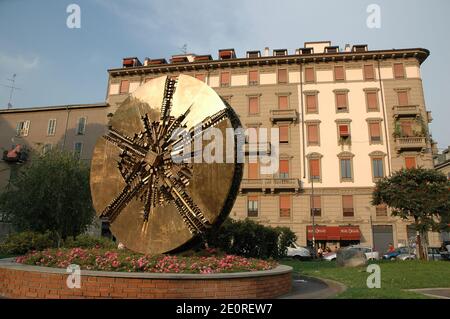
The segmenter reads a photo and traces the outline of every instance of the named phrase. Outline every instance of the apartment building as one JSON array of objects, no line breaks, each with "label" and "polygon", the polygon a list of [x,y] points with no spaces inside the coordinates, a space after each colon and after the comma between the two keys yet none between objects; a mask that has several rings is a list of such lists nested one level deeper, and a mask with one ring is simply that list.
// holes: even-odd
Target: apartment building
[{"label": "apartment building", "polygon": [[[90,112],[86,122],[99,124],[99,131],[86,132],[82,158],[90,158],[93,144],[101,133],[109,117],[129,94],[146,82],[163,75],[175,76],[181,74],[189,75],[205,82],[233,107],[245,128],[278,128],[280,137],[279,172],[272,175],[260,174],[260,163],[246,163],[240,192],[230,216],[237,219],[250,218],[267,225],[290,227],[297,235],[299,244],[306,245],[315,237],[316,242],[332,247],[358,243],[370,245],[381,251],[386,250],[389,243],[406,244],[415,235],[410,223],[390,216],[389,207],[371,205],[371,194],[376,180],[404,167],[422,166],[432,168],[432,142],[427,129],[432,116],[426,109],[420,72],[420,67],[430,53],[425,49],[369,50],[367,45],[347,45],[342,49],[327,42],[308,42],[294,52],[282,49],[247,52],[245,57],[237,57],[234,49],[219,50],[217,60],[210,55],[185,54],[172,56],[171,60],[146,58],[142,64],[137,57],[124,58],[121,68],[109,69],[107,100],[103,106],[79,107],[77,112]],[[50,130],[51,110],[34,111],[42,115],[27,124],[17,124],[28,120],[24,110],[0,111],[0,119],[4,118],[14,133],[28,130],[30,138],[35,127],[44,132]],[[431,245],[439,244],[439,233],[429,233]],[[78,128],[77,115],[67,127]],[[12,143],[1,140],[1,146]],[[270,153],[270,141],[265,148]]]}]

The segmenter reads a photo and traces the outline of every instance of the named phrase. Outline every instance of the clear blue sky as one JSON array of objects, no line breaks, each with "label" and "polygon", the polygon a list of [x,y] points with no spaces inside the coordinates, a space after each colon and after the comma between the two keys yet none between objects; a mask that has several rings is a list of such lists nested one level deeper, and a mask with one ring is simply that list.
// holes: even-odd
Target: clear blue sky
[{"label": "clear blue sky", "polygon": [[[431,50],[431,55],[423,65],[422,70],[427,108],[433,112],[432,134],[442,149],[450,144],[450,54],[450,18],[450,0],[414,1],[410,0],[308,1],[243,0],[213,1],[206,0],[174,1],[102,0],[26,0],[0,0],[0,84],[8,84],[7,79],[17,72],[17,86],[22,89],[14,94],[13,103],[14,107],[22,107],[95,102],[103,101],[106,95],[107,69],[121,66],[121,57],[130,56],[159,58],[178,53],[183,45],[187,43],[188,51],[199,54],[211,53],[215,57],[218,49],[234,47],[238,55],[243,56],[246,50],[269,48],[287,48],[292,52],[295,48],[302,47],[305,41],[329,40],[338,45],[367,43],[371,49],[423,47]],[[81,6],[81,29],[69,29],[66,25],[66,8],[71,2]],[[368,4],[378,4],[381,9],[381,29],[369,29],[366,24]],[[9,90],[0,85],[0,108],[5,108],[9,98]]]}]

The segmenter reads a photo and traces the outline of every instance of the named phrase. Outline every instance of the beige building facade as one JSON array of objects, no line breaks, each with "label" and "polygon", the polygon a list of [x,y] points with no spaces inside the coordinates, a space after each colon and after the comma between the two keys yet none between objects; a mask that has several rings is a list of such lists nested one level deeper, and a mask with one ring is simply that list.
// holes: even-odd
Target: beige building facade
[{"label": "beige building facade", "polygon": [[[373,246],[380,251],[385,251],[390,242],[399,245],[406,245],[414,234],[409,223],[390,216],[389,208],[370,205],[375,180],[404,167],[422,166],[433,168],[431,139],[427,129],[432,116],[426,109],[420,71],[420,67],[430,53],[425,49],[371,50],[365,45],[346,46],[343,50],[329,42],[310,42],[293,52],[282,50],[248,51],[245,57],[237,58],[233,49],[219,50],[218,59],[213,60],[211,56],[190,54],[173,56],[171,60],[146,58],[143,64],[136,58],[124,58],[122,68],[110,69],[106,104],[0,111],[1,148],[15,145],[11,141],[24,130],[29,134],[21,137],[31,147],[48,144],[60,145],[78,152],[82,142],[81,158],[89,161],[95,141],[104,131],[108,118],[128,95],[145,82],[160,76],[190,75],[204,81],[232,106],[245,128],[275,128],[280,131],[279,173],[268,175],[260,174],[260,163],[246,164],[239,194],[230,216],[239,219],[250,218],[267,225],[290,227],[297,235],[299,245],[308,245],[314,236],[317,242],[324,246],[339,246],[357,243]],[[439,234],[432,232],[429,236],[431,246],[439,245]],[[56,133],[48,136],[52,129],[51,119],[56,119]],[[78,134],[82,121],[85,126],[85,134]],[[311,212],[314,212],[315,227],[313,232]]]}]

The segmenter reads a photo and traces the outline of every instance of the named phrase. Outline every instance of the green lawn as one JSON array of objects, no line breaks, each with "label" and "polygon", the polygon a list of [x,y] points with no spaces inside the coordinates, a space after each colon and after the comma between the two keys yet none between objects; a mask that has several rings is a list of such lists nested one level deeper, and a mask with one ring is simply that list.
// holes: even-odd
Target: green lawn
[{"label": "green lawn", "polygon": [[285,259],[280,263],[292,266],[294,270],[302,275],[331,279],[342,283],[347,286],[347,290],[335,297],[340,298],[428,298],[423,295],[404,290],[406,289],[443,287],[450,287],[450,263],[445,261],[432,261],[428,262],[416,261],[381,261],[377,262],[381,268],[381,288],[375,288],[371,289],[367,288],[366,282],[367,278],[370,274],[366,272],[366,267],[354,268],[347,268],[337,267],[335,262],[320,261],[302,262],[290,259]]}]

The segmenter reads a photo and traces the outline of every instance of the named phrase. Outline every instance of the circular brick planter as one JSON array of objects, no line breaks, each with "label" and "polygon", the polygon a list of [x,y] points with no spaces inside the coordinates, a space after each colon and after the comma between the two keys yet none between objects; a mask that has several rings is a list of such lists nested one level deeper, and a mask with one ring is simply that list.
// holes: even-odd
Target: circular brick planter
[{"label": "circular brick planter", "polygon": [[212,298],[274,298],[287,293],[291,290],[291,279],[292,267],[280,265],[274,269],[266,271],[212,274],[205,275],[195,274],[131,273],[117,272],[87,271],[81,270],[81,287],[69,289],[66,283],[69,274],[63,269],[25,265],[16,263],[11,259],[2,259],[0,263],[0,296],[11,298],[51,298],[55,299],[64,298]]}]

